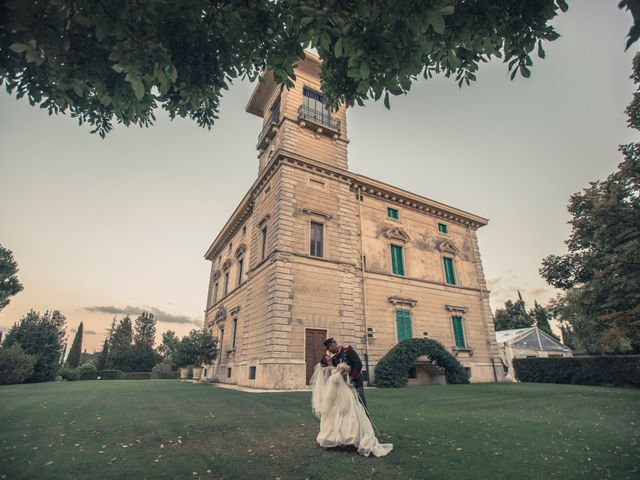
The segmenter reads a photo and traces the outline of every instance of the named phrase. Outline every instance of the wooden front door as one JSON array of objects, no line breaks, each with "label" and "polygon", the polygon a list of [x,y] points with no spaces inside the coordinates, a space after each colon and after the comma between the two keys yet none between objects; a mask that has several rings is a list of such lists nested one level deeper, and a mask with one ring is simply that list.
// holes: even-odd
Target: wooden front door
[{"label": "wooden front door", "polygon": [[315,365],[320,362],[322,356],[326,350],[323,344],[324,340],[326,340],[326,330],[316,329],[306,329],[305,348],[306,376],[306,384],[309,384],[310,379],[313,374]]}]

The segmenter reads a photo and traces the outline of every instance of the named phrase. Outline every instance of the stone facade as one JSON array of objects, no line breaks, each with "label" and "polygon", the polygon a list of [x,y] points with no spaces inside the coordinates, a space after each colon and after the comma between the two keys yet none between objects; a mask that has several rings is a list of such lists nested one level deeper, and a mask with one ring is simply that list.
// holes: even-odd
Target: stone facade
[{"label": "stone facade", "polygon": [[[321,109],[319,60],[310,54],[297,68],[295,88],[281,90],[267,72],[250,98],[247,111],[265,119],[258,140],[259,176],[205,254],[212,266],[204,326],[221,340],[221,352],[215,364],[207,367],[205,375],[209,380],[263,388],[288,389],[303,387],[323,348],[319,340],[329,335],[337,338],[341,344],[352,344],[360,354],[372,379],[376,362],[399,341],[400,328],[398,310],[408,319],[411,337],[436,339],[453,352],[470,372],[472,382],[503,380],[476,232],[488,220],[348,171],[345,106],[329,113]],[[419,360],[411,383],[441,384],[441,375],[427,359]],[[445,257],[456,281],[446,282]],[[392,266],[392,248],[398,256]]]}]

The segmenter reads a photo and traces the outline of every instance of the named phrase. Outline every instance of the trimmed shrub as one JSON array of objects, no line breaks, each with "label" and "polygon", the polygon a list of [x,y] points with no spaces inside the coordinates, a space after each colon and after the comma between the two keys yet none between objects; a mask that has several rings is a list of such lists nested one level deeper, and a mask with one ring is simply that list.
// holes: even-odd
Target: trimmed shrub
[{"label": "trimmed shrub", "polygon": [[126,380],[147,380],[151,379],[151,372],[122,372],[121,379]]},{"label": "trimmed shrub", "polygon": [[567,357],[547,358],[528,358],[514,359],[513,363],[517,378],[523,382],[550,383],[603,386],[640,387],[640,356],[636,355],[624,356]]},{"label": "trimmed shrub", "polygon": [[34,373],[35,358],[25,353],[19,344],[15,344],[7,348],[0,348],[0,384],[5,385],[22,383]]},{"label": "trimmed shrub", "polygon": [[114,380],[121,379],[122,373],[120,370],[98,370],[97,373],[101,380]]},{"label": "trimmed shrub", "polygon": [[79,368],[75,370],[78,374],[79,378],[79,380],[97,380],[98,376],[100,376],[98,371],[86,369],[87,370],[80,370]]},{"label": "trimmed shrub", "polygon": [[410,368],[420,356],[427,356],[438,366],[444,369],[445,376],[449,384],[464,384],[469,383],[467,374],[460,362],[453,356],[437,341],[428,339],[408,339],[399,343],[386,354],[378,363],[375,369],[375,380],[376,386],[384,388],[398,388],[406,386]]},{"label": "trimmed shrub", "polygon": [[85,363],[76,368],[80,372],[94,372],[97,370],[95,366],[91,363]]},{"label": "trimmed shrub", "polygon": [[79,373],[78,373],[77,369],[72,369],[68,368],[64,367],[66,368],[61,368],[58,373],[63,380],[68,381],[76,381],[80,379]]},{"label": "trimmed shrub", "polygon": [[161,363],[156,365],[152,368],[151,377],[153,379],[175,379],[179,378],[179,372],[172,370],[171,365],[165,363]]}]

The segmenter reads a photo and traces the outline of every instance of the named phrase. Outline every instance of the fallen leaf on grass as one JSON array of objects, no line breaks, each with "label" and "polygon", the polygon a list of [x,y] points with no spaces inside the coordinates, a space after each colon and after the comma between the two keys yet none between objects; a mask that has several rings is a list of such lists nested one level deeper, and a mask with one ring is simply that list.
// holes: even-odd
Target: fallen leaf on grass
[{"label": "fallen leaf on grass", "polygon": [[110,465],[114,463],[117,458],[118,457],[115,457],[113,458],[106,463]]},{"label": "fallen leaf on grass", "polygon": [[50,462],[46,462],[45,465],[46,466],[48,466],[54,463],[54,461],[48,461]]}]

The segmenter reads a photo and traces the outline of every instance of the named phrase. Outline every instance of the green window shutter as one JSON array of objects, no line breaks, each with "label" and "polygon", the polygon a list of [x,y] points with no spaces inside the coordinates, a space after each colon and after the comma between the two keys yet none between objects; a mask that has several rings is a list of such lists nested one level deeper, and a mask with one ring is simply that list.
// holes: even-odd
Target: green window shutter
[{"label": "green window shutter", "polygon": [[396,310],[397,333],[398,341],[399,342],[406,339],[412,338],[412,334],[411,317],[410,311],[406,310]]},{"label": "green window shutter", "polygon": [[448,228],[446,224],[438,223],[438,228],[439,232],[444,233],[448,233]]},{"label": "green window shutter", "polygon": [[462,317],[457,316],[453,316],[452,318],[455,346],[461,348],[466,348],[462,321]]},{"label": "green window shutter", "polygon": [[398,219],[399,217],[398,210],[390,207],[389,206],[387,210],[388,216],[389,218]]},{"label": "green window shutter", "polygon": [[443,259],[444,264],[445,276],[446,283],[450,285],[456,285],[456,281],[454,269],[453,259],[445,257]]},{"label": "green window shutter", "polygon": [[403,254],[402,247],[395,245],[391,245],[392,269],[392,274],[404,276],[404,271]]},{"label": "green window shutter", "polygon": [[243,259],[240,259],[238,263],[238,275],[237,284],[239,287],[242,283],[243,267]]}]

